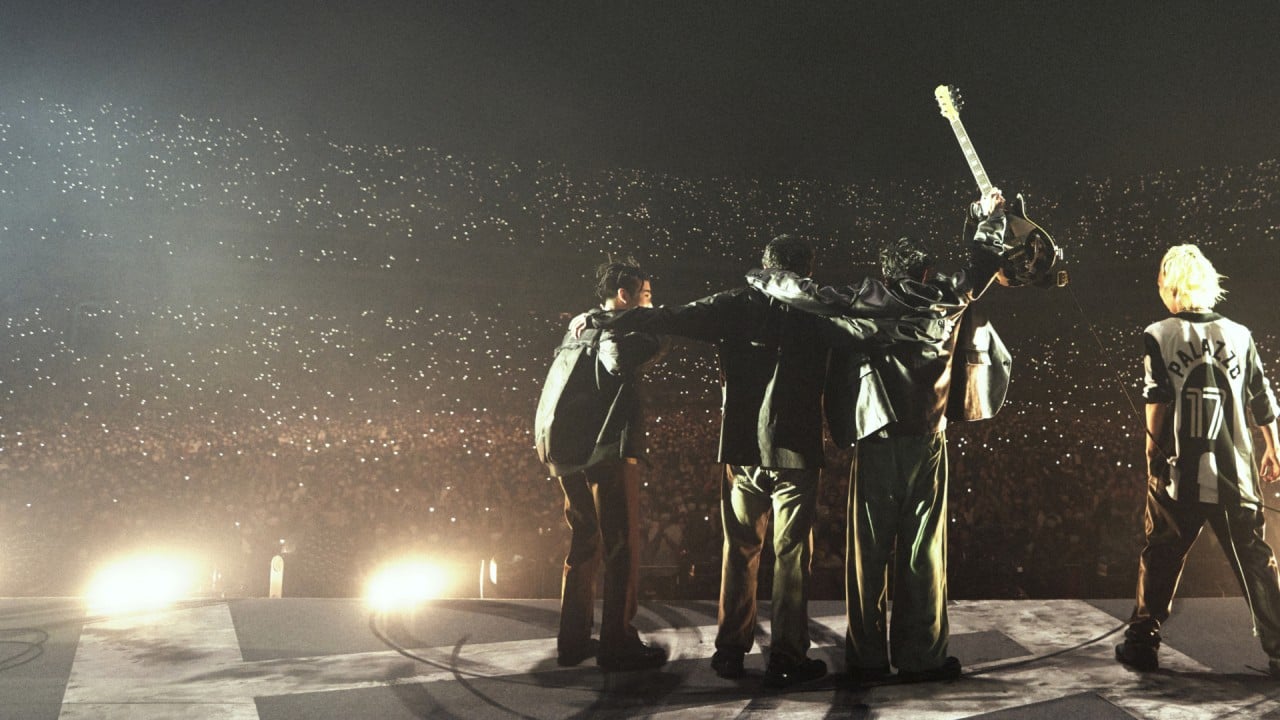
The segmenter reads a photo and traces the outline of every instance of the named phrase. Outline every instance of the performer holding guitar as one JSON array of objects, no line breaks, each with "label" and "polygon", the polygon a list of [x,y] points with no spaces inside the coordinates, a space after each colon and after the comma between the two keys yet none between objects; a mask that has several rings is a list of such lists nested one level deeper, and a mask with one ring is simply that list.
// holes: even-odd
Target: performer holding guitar
[{"label": "performer holding guitar", "polygon": [[[945,429],[947,422],[992,418],[1003,403],[1009,381],[1009,356],[994,330],[967,308],[995,281],[1007,286],[1066,284],[1065,273],[1051,271],[1061,254],[1046,231],[1026,219],[1021,195],[1010,209],[988,178],[969,141],[947,87],[937,93],[983,194],[971,212],[980,221],[972,241],[970,266],[954,274],[935,274],[932,259],[922,246],[906,238],[885,245],[880,254],[882,276],[836,290],[778,270],[754,271],[748,282],[776,300],[816,314],[895,318],[899,327],[914,327],[922,343],[901,343],[866,355],[832,354],[824,401],[833,440],[856,448],[849,489],[846,580],[848,627],[846,638],[846,669],[856,683],[950,680],[961,675],[961,663],[948,653],[947,581],[945,571],[948,468]],[[894,612],[891,625],[887,614],[889,560],[894,564]],[[968,360],[953,364],[956,355]]]},{"label": "performer holding guitar", "polygon": [[[1040,287],[1065,286],[1069,280],[1065,271],[1052,271],[1064,254],[1044,229],[1026,217],[1025,200],[1020,193],[1006,209],[1009,220],[1005,240],[1008,250],[1002,267],[1003,283],[1014,286],[1030,284]],[[959,115],[962,103],[958,90],[952,86],[939,85],[934,92],[942,114],[949,122],[977,184],[981,198],[998,191],[992,184],[971,142]]]},{"label": "performer holding guitar", "polygon": [[[890,665],[897,667],[897,682],[953,679],[961,674],[960,662],[948,654],[947,588],[945,562],[948,481],[945,432],[946,420],[974,420],[992,416],[1003,402],[1008,383],[1008,358],[1000,341],[988,325],[967,316],[966,309],[1000,275],[1006,222],[1002,196],[995,190],[981,201],[982,218],[973,241],[971,266],[954,274],[935,274],[931,256],[907,237],[887,244],[880,253],[883,278],[871,278],[844,288],[817,288],[813,283],[781,271],[755,271],[748,277],[752,285],[777,301],[817,314],[892,317],[899,328],[912,327],[921,342],[898,343],[870,354],[832,354],[823,400],[833,440],[856,448],[849,489],[846,570],[846,591],[849,626],[846,638],[847,671],[856,683],[894,680]],[[894,612],[891,628],[886,604],[890,558],[894,559]],[[955,356],[970,357],[987,354],[987,362],[952,363]]]}]

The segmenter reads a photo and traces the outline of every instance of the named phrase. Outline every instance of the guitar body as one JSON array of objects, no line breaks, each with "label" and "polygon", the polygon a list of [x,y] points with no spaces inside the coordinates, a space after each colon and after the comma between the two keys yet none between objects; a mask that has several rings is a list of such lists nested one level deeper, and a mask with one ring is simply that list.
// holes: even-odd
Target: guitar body
[{"label": "guitar body", "polygon": [[1031,285],[1044,288],[1056,286],[1061,287],[1067,284],[1067,275],[1065,271],[1054,271],[1053,267],[1063,254],[1047,231],[1026,216],[1025,199],[1020,193],[1011,203],[1006,203],[1006,214],[1008,219],[1005,235],[1005,245],[1010,248],[1003,256],[1002,269],[1008,285],[1013,286]]}]

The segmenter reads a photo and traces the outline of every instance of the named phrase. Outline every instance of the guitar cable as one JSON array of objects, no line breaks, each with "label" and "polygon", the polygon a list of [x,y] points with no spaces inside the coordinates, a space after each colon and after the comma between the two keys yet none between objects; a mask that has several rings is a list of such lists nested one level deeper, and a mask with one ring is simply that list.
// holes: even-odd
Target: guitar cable
[{"label": "guitar cable", "polygon": [[[1144,415],[1138,408],[1118,371],[1113,367],[1111,371],[1113,379],[1128,403],[1134,416],[1137,418],[1145,436],[1150,439],[1157,452],[1166,463],[1170,462],[1171,458],[1163,449],[1158,441],[1146,426],[1146,420]],[[1102,355],[1106,356],[1107,348],[1098,335],[1078,299],[1068,284],[1066,289],[1087,328],[1097,344]],[[1273,512],[1280,512],[1280,508],[1270,506],[1260,500],[1258,504],[1262,509]]]},{"label": "guitar cable", "polygon": [[[1253,637],[1259,637],[1257,615],[1252,594],[1248,584],[1236,545],[1228,510],[1224,505],[1222,509],[1228,543],[1240,584],[1250,612]],[[1116,368],[1111,367],[1113,378],[1129,404],[1134,415],[1139,421],[1144,433],[1166,464],[1171,466],[1171,459],[1148,428],[1145,416],[1139,410]],[[1081,317],[1105,358],[1107,347],[1102,342],[1089,318],[1069,284],[1066,289]],[[1260,499],[1259,504],[1262,509],[1280,513],[1280,509],[1269,506]],[[1260,497],[1264,494],[1259,492]]]},{"label": "guitar cable", "polygon": [[[1252,632],[1255,637],[1259,636],[1257,617],[1253,598],[1244,571],[1236,545],[1228,510],[1223,506],[1223,516],[1228,543],[1234,565],[1251,617]],[[1145,415],[1139,411],[1129,390],[1115,367],[1111,367],[1111,375],[1129,405],[1133,415],[1137,419],[1144,434],[1167,465],[1172,465],[1171,459],[1147,426]],[[1107,348],[1073,290],[1068,283],[1065,287],[1080,317],[1097,345],[1103,357],[1107,356]],[[1264,510],[1272,512],[1280,512],[1280,508],[1271,507],[1260,499],[1264,496],[1260,488],[1258,505]],[[962,238],[968,237],[972,211],[967,213],[962,231]],[[1108,633],[1084,645],[1100,640],[1113,633]]]},{"label": "guitar cable", "polygon": [[[1150,439],[1156,450],[1167,463],[1171,459],[1147,427],[1145,416],[1138,408],[1117,369],[1112,366],[1111,371],[1113,379],[1128,403],[1133,414],[1137,419],[1146,437]],[[1107,345],[1102,341],[1088,315],[1069,284],[1063,286],[1066,290],[1079,315],[1098,347],[1103,357],[1107,355]],[[969,230],[972,219],[971,212],[966,214],[961,234],[962,238],[968,237]],[[1265,510],[1273,512],[1280,512],[1280,508],[1270,506],[1260,500],[1258,505]]]}]

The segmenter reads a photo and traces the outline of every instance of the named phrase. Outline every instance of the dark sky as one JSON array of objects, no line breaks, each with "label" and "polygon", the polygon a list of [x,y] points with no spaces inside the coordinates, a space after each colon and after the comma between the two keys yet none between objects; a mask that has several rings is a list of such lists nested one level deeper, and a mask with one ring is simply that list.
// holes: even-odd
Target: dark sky
[{"label": "dark sky", "polygon": [[6,2],[0,32],[0,103],[34,95],[72,104],[112,101],[161,118],[183,112],[238,122],[253,115],[288,132],[323,131],[340,140],[383,142],[604,167],[630,166],[699,174],[735,173],[849,179],[894,177],[951,179],[968,177],[951,133],[937,112],[931,90],[942,81],[962,87],[967,101],[963,116],[993,179],[1128,174],[1161,168],[1240,163],[1280,156],[1276,117],[1280,114],[1280,2],[710,2],[470,0],[455,2],[314,2],[257,0]]}]

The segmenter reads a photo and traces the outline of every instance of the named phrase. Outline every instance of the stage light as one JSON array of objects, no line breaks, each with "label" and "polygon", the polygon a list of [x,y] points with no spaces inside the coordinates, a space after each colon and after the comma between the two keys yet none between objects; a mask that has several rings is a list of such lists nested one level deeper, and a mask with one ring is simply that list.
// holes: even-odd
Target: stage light
[{"label": "stage light", "polygon": [[90,584],[85,593],[85,599],[92,614],[119,614],[160,609],[192,597],[198,585],[197,564],[188,558],[171,555],[142,555],[116,562],[102,569]]},{"label": "stage light", "polygon": [[366,586],[365,599],[368,606],[376,611],[385,612],[408,609],[440,595],[446,586],[446,573],[437,565],[422,560],[408,560],[385,566],[373,575]]}]

